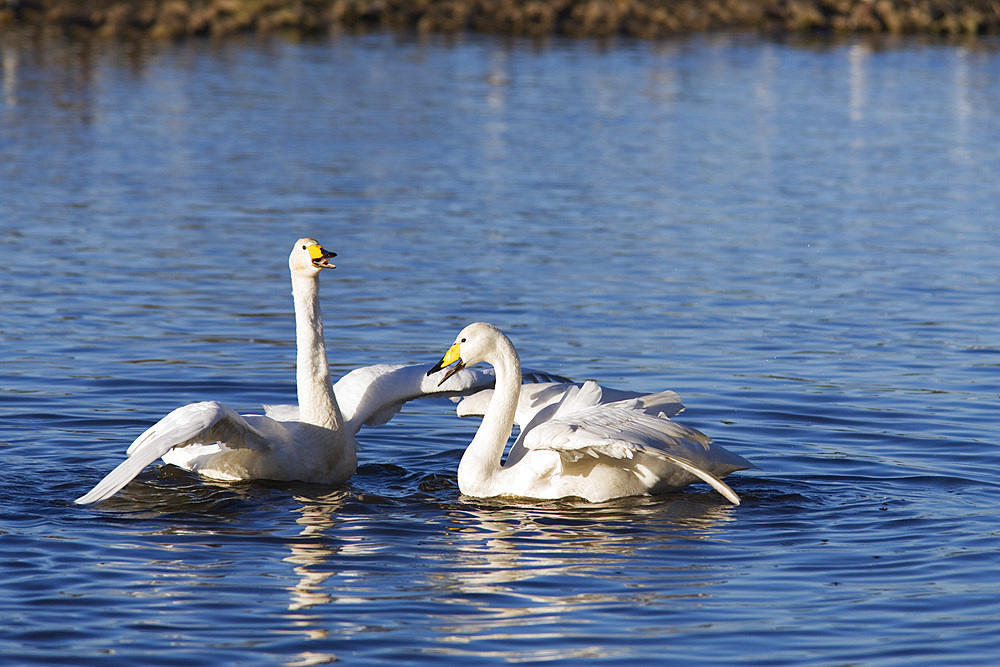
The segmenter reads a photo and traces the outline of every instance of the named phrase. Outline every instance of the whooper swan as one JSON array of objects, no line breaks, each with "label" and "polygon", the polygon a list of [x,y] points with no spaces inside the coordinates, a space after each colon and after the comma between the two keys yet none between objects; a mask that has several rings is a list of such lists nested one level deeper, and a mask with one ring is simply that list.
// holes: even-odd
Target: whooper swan
[{"label": "whooper swan", "polygon": [[[495,368],[497,388],[482,395],[489,403],[480,411],[483,398],[475,395],[459,406],[460,414],[483,413],[483,421],[459,462],[458,485],[464,495],[477,497],[512,496],[543,499],[578,497],[595,502],[621,497],[677,491],[698,480],[705,481],[735,505],[741,502],[736,493],[719,478],[754,465],[715,444],[706,435],[669,419],[683,408],[675,392],[642,395],[603,388],[595,383],[521,386],[520,360],[510,340],[492,324],[475,323],[465,327],[440,361],[428,372],[428,376],[454,363],[442,381],[469,365],[484,361]],[[503,465],[500,460],[516,419],[522,429]]]},{"label": "whooper swan", "polygon": [[74,502],[81,504],[96,502],[112,496],[158,458],[211,479],[228,481],[264,479],[337,485],[346,481],[355,471],[357,463],[355,435],[362,425],[381,425],[390,419],[406,400],[429,395],[458,395],[493,384],[493,374],[468,373],[451,384],[439,386],[425,375],[429,365],[379,365],[357,368],[331,386],[323,333],[318,288],[320,271],[335,268],[329,260],[335,256],[310,237],[297,240],[289,257],[296,325],[298,406],[264,406],[265,415],[241,415],[229,407],[214,401],[194,403],[175,409],[137,438],[126,451],[128,457],[91,490]]}]

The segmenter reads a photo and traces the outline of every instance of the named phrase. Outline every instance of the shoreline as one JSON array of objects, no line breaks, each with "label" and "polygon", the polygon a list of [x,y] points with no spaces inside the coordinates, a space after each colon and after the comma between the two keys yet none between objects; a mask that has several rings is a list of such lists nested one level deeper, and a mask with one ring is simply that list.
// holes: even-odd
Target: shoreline
[{"label": "shoreline", "polygon": [[37,26],[56,29],[72,35],[124,38],[182,39],[188,37],[287,32],[314,35],[382,29],[411,30],[423,33],[456,33],[471,32],[530,37],[546,36],[664,38],[686,33],[731,30],[808,35],[919,35],[952,37],[1000,34],[1000,0],[953,2],[946,0],[133,0],[0,0],[0,32],[16,27]]}]

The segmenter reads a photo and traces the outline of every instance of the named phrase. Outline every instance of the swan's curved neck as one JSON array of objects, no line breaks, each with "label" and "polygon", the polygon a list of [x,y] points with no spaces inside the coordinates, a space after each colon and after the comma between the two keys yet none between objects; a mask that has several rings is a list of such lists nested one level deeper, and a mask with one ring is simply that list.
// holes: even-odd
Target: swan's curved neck
[{"label": "swan's curved neck", "polygon": [[515,349],[504,335],[495,347],[493,358],[485,360],[495,368],[496,378],[494,394],[486,410],[481,424],[460,462],[458,473],[459,488],[464,494],[485,496],[494,495],[490,490],[494,477],[501,469],[501,459],[512,430],[522,379],[519,359]]},{"label": "swan's curved neck", "polygon": [[318,290],[318,277],[292,276],[292,289],[296,322],[297,359],[296,368],[297,390],[301,422],[337,430],[341,430],[343,420],[332,390],[326,353]]}]

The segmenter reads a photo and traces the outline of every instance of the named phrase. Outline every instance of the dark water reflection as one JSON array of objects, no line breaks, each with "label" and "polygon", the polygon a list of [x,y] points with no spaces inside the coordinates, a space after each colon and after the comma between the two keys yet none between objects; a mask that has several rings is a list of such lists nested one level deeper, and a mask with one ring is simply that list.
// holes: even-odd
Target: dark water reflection
[{"label": "dark water reflection", "polygon": [[[989,44],[867,43],[785,44],[721,35],[659,43],[508,42],[485,38],[415,40],[377,34],[304,43],[282,41],[166,44],[73,43],[6,33],[0,46],[0,515],[0,655],[15,664],[257,665],[562,662],[726,664],[991,664],[1000,649],[996,512],[1000,382],[1000,224],[1000,60]],[[191,400],[218,399],[244,411],[294,400],[294,354],[285,248],[306,233],[341,253],[322,290],[331,365],[337,375],[367,363],[437,360],[463,323],[485,318],[507,330],[532,366],[639,390],[676,389],[689,407],[681,418],[761,467],[730,479],[745,502],[733,508],[701,485],[667,497],[598,504],[471,501],[458,495],[454,471],[477,424],[456,419],[447,400],[413,404],[385,427],[362,432],[361,467],[345,489],[276,484],[213,484],[172,468],[154,465],[118,495],[95,508],[70,504],[119,461],[128,442],[169,409]]]}]

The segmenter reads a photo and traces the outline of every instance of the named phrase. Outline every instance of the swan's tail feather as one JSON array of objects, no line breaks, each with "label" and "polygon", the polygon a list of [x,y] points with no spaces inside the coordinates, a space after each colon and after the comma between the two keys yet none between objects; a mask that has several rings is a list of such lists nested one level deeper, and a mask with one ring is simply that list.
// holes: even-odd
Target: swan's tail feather
[{"label": "swan's tail feather", "polygon": [[722,480],[711,473],[688,462],[680,458],[669,455],[665,455],[670,461],[701,479],[710,485],[734,505],[740,505],[741,501],[738,495]]},{"label": "swan's tail feather", "polygon": [[90,491],[73,502],[77,504],[89,504],[103,500],[113,495],[131,481],[149,464],[159,458],[159,453],[140,450],[137,454],[126,459],[107,475]]}]

